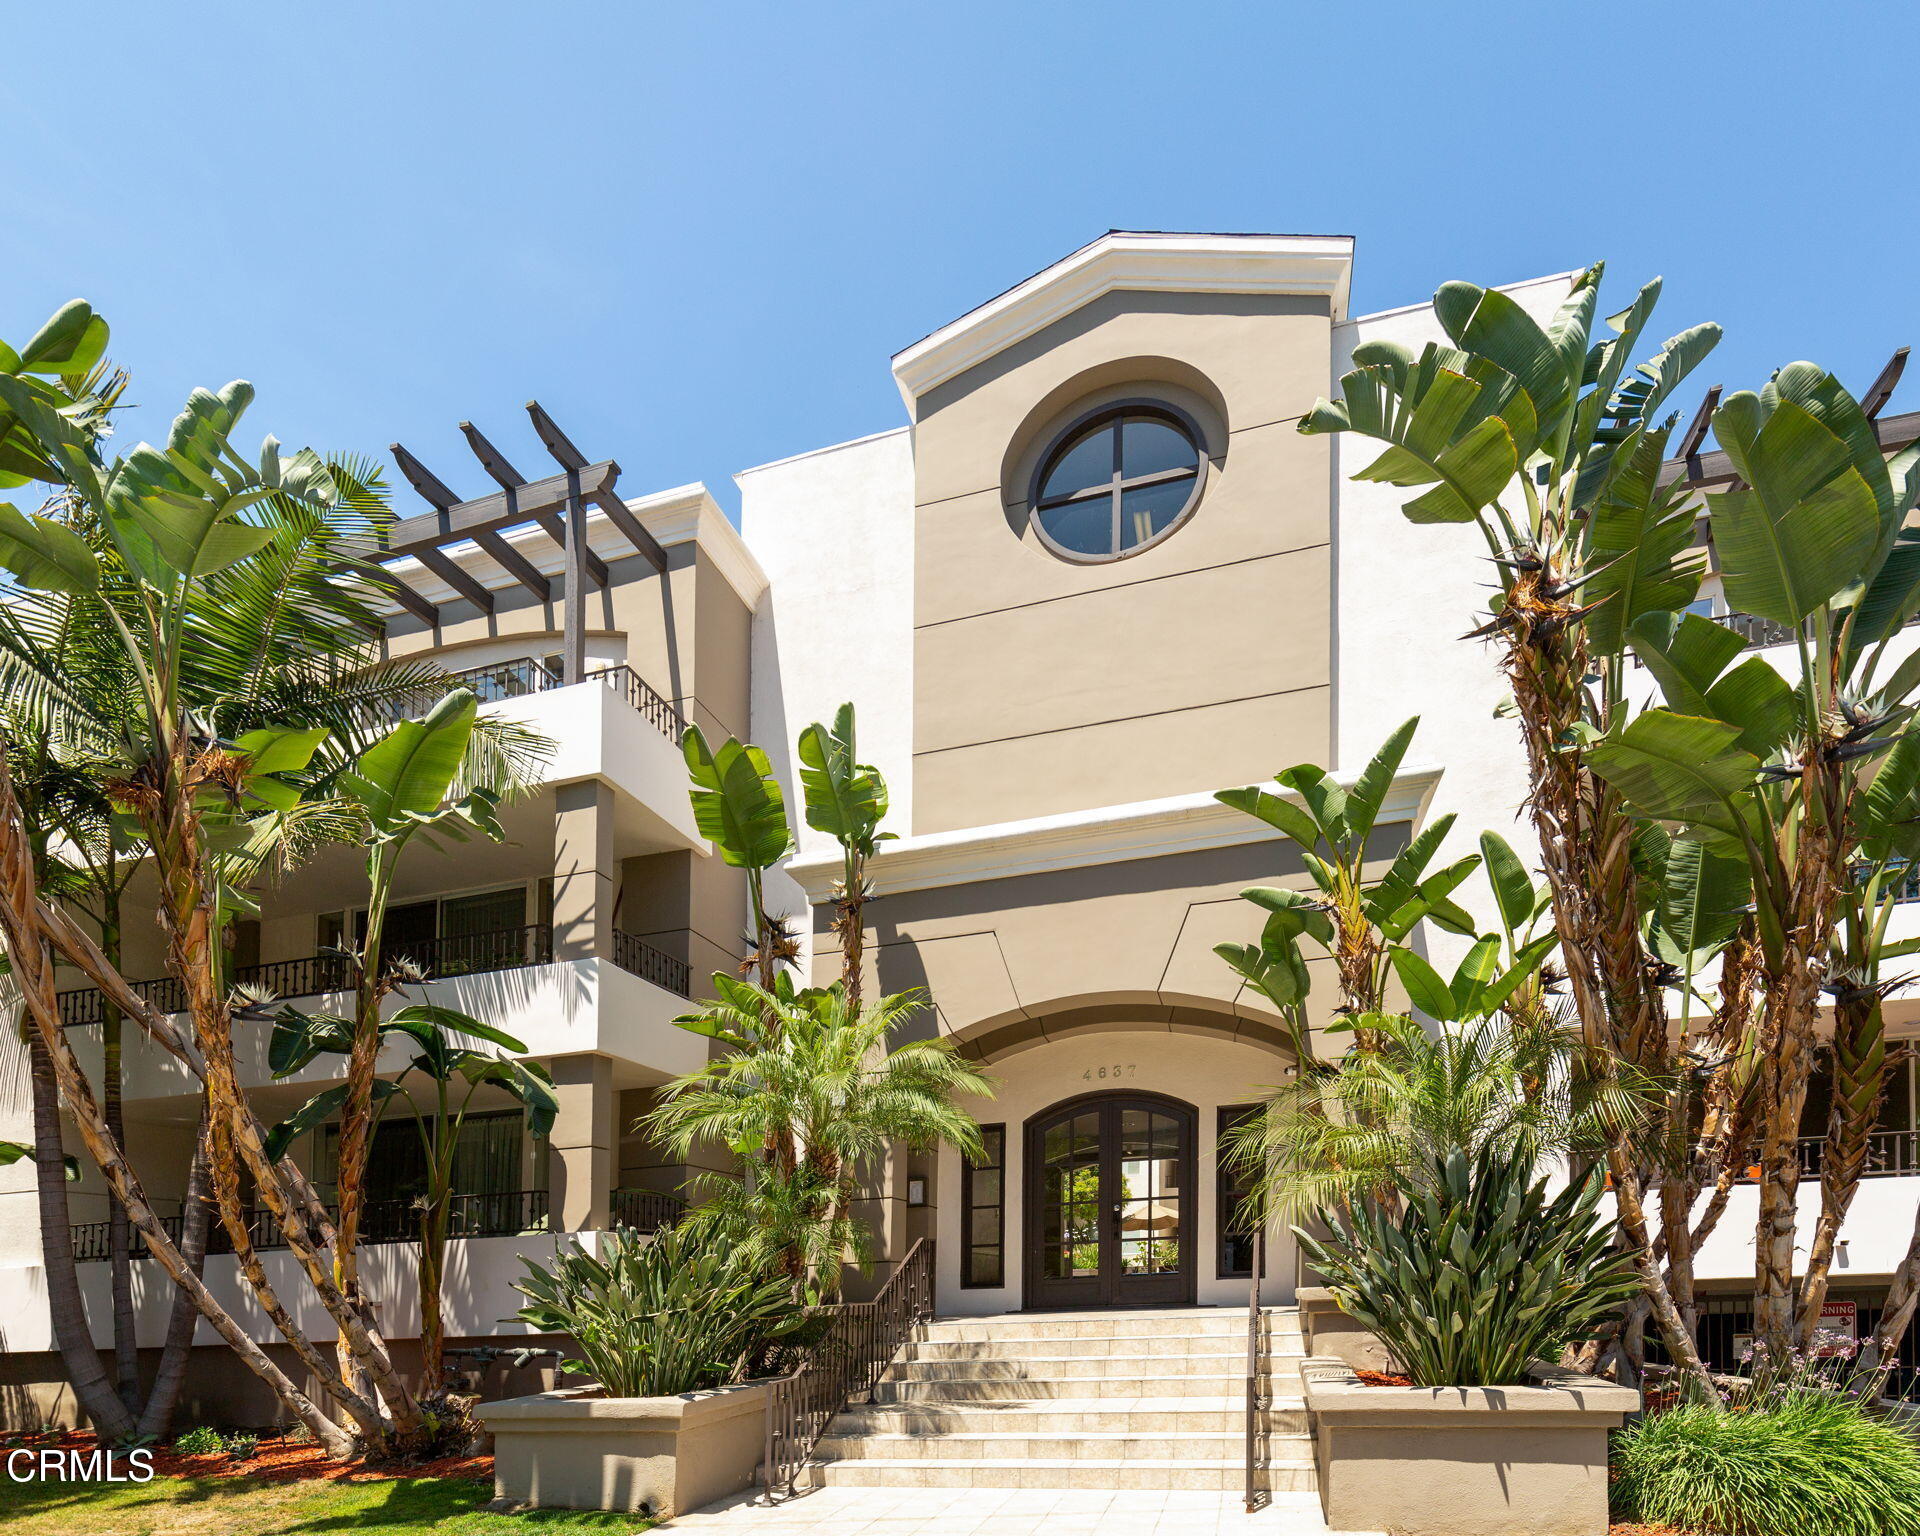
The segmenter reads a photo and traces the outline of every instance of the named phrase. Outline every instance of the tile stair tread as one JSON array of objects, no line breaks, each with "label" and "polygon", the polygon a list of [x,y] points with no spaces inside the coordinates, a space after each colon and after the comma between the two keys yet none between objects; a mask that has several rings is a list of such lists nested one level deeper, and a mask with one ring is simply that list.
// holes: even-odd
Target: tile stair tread
[{"label": "tile stair tread", "polygon": [[[936,1411],[973,1412],[989,1415],[1005,1412],[1055,1412],[1059,1413],[1217,1411],[1245,1408],[1244,1394],[1213,1397],[1189,1396],[1165,1397],[1113,1397],[1049,1398],[996,1400],[990,1405],[959,1400],[945,1405],[851,1404],[843,1411],[856,1412],[907,1411],[919,1412]],[[1297,1394],[1281,1394],[1270,1397],[1265,1406],[1280,1409],[1304,1409],[1304,1396]]]},{"label": "tile stair tread", "polygon": [[[1228,1464],[1216,1459],[1192,1458],[930,1458],[876,1459],[865,1464],[877,1468],[921,1466],[949,1469],[1013,1468],[1092,1469],[1149,1468],[1159,1470],[1217,1470]],[[1315,1465],[1312,1457],[1268,1457],[1263,1465],[1269,1468],[1310,1468]],[[817,1458],[810,1465],[825,1467],[848,1467],[850,1462]]]},{"label": "tile stair tread", "polygon": [[[955,1435],[894,1431],[864,1430],[852,1434],[823,1436],[821,1446],[846,1442],[919,1443],[950,1440],[978,1441],[986,1445],[1022,1443],[1047,1439],[1102,1443],[1157,1439],[1215,1443],[1238,1450],[1244,1447],[1244,1431],[1236,1429],[1212,1431],[1187,1430],[1151,1431],[1065,1431],[1050,1433],[1043,1431],[973,1432]],[[1269,1432],[1263,1437],[1271,1444],[1298,1443],[1310,1445],[1313,1437],[1305,1431]]]}]

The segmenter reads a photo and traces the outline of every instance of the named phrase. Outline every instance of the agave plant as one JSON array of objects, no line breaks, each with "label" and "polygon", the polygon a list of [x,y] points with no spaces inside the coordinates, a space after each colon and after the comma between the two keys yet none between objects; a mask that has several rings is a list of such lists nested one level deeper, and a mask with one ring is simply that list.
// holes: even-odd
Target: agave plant
[{"label": "agave plant", "polygon": [[1401,1371],[1421,1386],[1517,1384],[1536,1360],[1551,1360],[1610,1316],[1638,1287],[1634,1264],[1616,1245],[1616,1225],[1597,1210],[1603,1187],[1597,1172],[1549,1197],[1531,1148],[1514,1149],[1495,1142],[1473,1156],[1456,1149],[1414,1173],[1394,1176],[1402,1214],[1395,1218],[1384,1201],[1370,1200],[1343,1217],[1334,1233],[1323,1239],[1295,1228],[1306,1257],[1322,1272],[1346,1313],[1379,1336]]},{"label": "agave plant", "polygon": [[668,1396],[721,1386],[738,1379],[764,1344],[797,1328],[805,1318],[783,1277],[732,1247],[694,1230],[671,1228],[652,1236],[622,1231],[602,1235],[598,1255],[577,1243],[562,1246],[546,1267],[523,1258],[527,1271],[513,1286],[529,1300],[516,1316],[542,1330],[570,1335],[584,1358],[563,1363],[563,1372],[592,1377],[610,1398]]}]

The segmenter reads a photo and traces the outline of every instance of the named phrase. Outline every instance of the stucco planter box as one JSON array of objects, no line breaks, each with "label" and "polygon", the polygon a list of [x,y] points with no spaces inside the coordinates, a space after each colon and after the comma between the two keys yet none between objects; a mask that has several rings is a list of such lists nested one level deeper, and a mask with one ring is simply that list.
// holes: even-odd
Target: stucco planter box
[{"label": "stucco planter box", "polygon": [[556,1391],[480,1404],[473,1412],[495,1439],[496,1498],[513,1506],[644,1511],[664,1520],[750,1487],[763,1451],[767,1384],[758,1382],[671,1397],[618,1399],[590,1395],[596,1388]]},{"label": "stucco planter box", "polygon": [[1314,1423],[1321,1496],[1328,1525],[1337,1529],[1392,1531],[1398,1536],[1604,1536],[1608,1528],[1607,1434],[1641,1405],[1638,1390],[1539,1365],[1529,1386],[1428,1388],[1363,1387],[1344,1361],[1309,1359],[1304,1369],[1306,1405]]},{"label": "stucco planter box", "polygon": [[1331,1289],[1322,1287],[1300,1286],[1295,1292],[1308,1354],[1340,1361],[1351,1367],[1379,1372],[1391,1372],[1393,1368],[1386,1349],[1377,1336],[1342,1311]]}]

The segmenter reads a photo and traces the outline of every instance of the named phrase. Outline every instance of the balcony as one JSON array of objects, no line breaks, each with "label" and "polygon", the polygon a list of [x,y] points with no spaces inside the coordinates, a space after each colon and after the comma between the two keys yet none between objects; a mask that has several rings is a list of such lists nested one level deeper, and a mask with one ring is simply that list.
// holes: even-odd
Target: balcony
[{"label": "balcony", "polygon": [[[541,658],[526,657],[450,673],[445,681],[395,704],[389,715],[395,720],[430,707],[453,688],[466,687],[474,691],[483,705],[544,693],[565,686],[558,670]],[[621,664],[588,672],[586,680],[606,686],[677,746],[685,734],[686,722],[675,708],[629,666]]]},{"label": "balcony", "polygon": [[[1869,1136],[1866,1164],[1862,1177],[1869,1179],[1920,1175],[1920,1129],[1875,1132]],[[1826,1145],[1825,1137],[1800,1138],[1797,1147],[1802,1181],[1818,1180],[1822,1174]],[[1757,1148],[1752,1154],[1752,1163],[1742,1183],[1756,1182],[1760,1155]]]},{"label": "balcony", "polygon": [[[408,944],[403,954],[418,970],[422,981],[442,980],[549,964],[553,958],[552,931],[545,923]],[[281,1000],[349,991],[353,983],[350,960],[342,952],[333,952],[236,968],[234,984]],[[630,933],[615,931],[610,959],[621,969],[684,999],[692,996],[689,965],[654,948]],[[102,1023],[103,999],[97,988],[81,988],[58,993],[59,1017],[64,1028],[88,1027]],[[135,991],[169,1014],[185,1010],[184,990],[172,977],[134,983]]]},{"label": "balcony", "polygon": [[[532,1190],[501,1193],[456,1195],[450,1203],[447,1227],[448,1239],[512,1236],[550,1230],[548,1191]],[[644,1233],[656,1232],[676,1223],[684,1213],[685,1203],[673,1194],[641,1189],[619,1189],[612,1192],[612,1227]],[[371,1246],[418,1241],[420,1209],[413,1200],[389,1200],[369,1203],[362,1212],[361,1241]],[[110,1223],[103,1221],[72,1225],[72,1249],[75,1262],[100,1262],[110,1258]],[[268,1212],[251,1208],[245,1213],[254,1248],[264,1251],[286,1247],[284,1233]],[[208,1226],[208,1256],[233,1253],[232,1238],[216,1214]],[[183,1216],[161,1217],[162,1227],[177,1244],[183,1232]],[[132,1235],[132,1258],[147,1257],[145,1242],[136,1231]],[[328,1205],[329,1216],[337,1219],[338,1205]]]},{"label": "balcony", "polygon": [[[548,1191],[536,1190],[454,1196],[449,1206],[447,1233],[449,1239],[515,1235],[548,1229]],[[418,1241],[420,1209],[412,1199],[372,1202],[362,1209],[362,1242],[375,1245]],[[110,1257],[109,1222],[76,1223],[71,1229],[73,1254],[77,1262],[101,1261]],[[266,1210],[250,1209],[245,1212],[249,1235],[255,1249],[268,1250],[286,1247],[284,1232]],[[232,1237],[216,1214],[209,1225],[207,1253],[211,1256],[233,1253]],[[162,1228],[177,1243],[182,1235],[183,1216],[161,1217]],[[144,1241],[134,1232],[132,1253],[135,1258],[147,1256]],[[329,1217],[337,1219],[338,1205],[328,1205]]]}]

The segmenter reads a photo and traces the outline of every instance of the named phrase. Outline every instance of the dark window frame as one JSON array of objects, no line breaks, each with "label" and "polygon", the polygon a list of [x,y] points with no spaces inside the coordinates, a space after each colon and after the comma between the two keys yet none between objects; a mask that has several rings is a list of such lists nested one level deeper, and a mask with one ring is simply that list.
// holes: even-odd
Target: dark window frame
[{"label": "dark window frame", "polygon": [[[1109,563],[1143,554],[1175,534],[1191,518],[1205,490],[1211,460],[1206,433],[1188,413],[1160,399],[1138,398],[1106,402],[1076,417],[1054,435],[1036,463],[1027,495],[1028,518],[1038,539],[1049,552],[1062,559],[1083,564]],[[1195,453],[1195,467],[1156,472],[1128,479],[1121,474],[1122,431],[1114,431],[1113,474],[1108,483],[1057,496],[1043,498],[1042,489],[1054,468],[1083,438],[1110,424],[1117,429],[1126,418],[1157,418],[1189,439]],[[1124,492],[1159,484],[1190,482],[1188,497],[1164,529],[1135,544],[1121,547],[1121,511]],[[1110,502],[1111,547],[1102,553],[1073,550],[1056,541],[1047,531],[1041,513],[1069,505],[1105,498]]]},{"label": "dark window frame", "polygon": [[[961,1222],[961,1289],[1004,1289],[1007,1274],[1006,1255],[1007,1140],[1005,1122],[979,1125],[984,1151],[997,1141],[998,1160],[977,1162],[962,1157],[960,1214]],[[1000,1176],[998,1201],[978,1204],[975,1199],[975,1172],[995,1170]],[[973,1258],[976,1249],[991,1247],[998,1253],[998,1261],[993,1280],[975,1280]],[[995,1211],[995,1239],[993,1243],[975,1243],[973,1217],[976,1209]]]},{"label": "dark window frame", "polygon": [[[1245,1197],[1245,1190],[1236,1186],[1222,1156],[1222,1141],[1227,1132],[1245,1119],[1259,1112],[1261,1106],[1255,1102],[1217,1106],[1214,1151],[1215,1197],[1214,1243],[1216,1279],[1250,1279],[1252,1275],[1252,1232],[1236,1232],[1230,1225],[1232,1214]],[[1228,1267],[1229,1242],[1235,1239],[1245,1240],[1247,1248],[1247,1259],[1244,1267]]]}]

